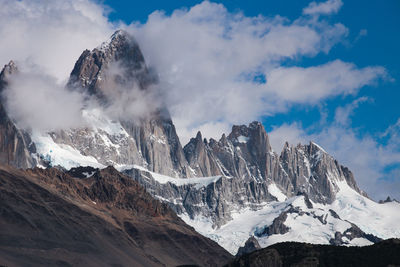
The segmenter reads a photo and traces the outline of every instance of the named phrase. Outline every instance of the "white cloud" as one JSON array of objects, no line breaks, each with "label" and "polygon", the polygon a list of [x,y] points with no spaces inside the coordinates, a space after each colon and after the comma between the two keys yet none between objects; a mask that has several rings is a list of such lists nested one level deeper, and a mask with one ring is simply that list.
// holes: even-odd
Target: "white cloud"
[{"label": "white cloud", "polygon": [[81,114],[81,110],[84,105],[83,96],[79,93],[68,90],[58,84],[55,78],[39,73],[21,73],[12,75],[8,81],[9,85],[2,93],[6,100],[5,104],[10,117],[16,122],[19,128],[41,130],[46,131],[58,129],[67,129],[71,127],[76,127],[84,124]]},{"label": "white cloud", "polygon": [[311,140],[309,135],[304,131],[300,122],[290,124],[284,123],[278,127],[274,127],[272,131],[269,133],[269,137],[271,145],[274,151],[279,154],[282,150],[284,146],[285,142],[287,142],[292,145],[297,145],[298,143],[305,144]]},{"label": "white cloud", "polygon": [[108,38],[112,33],[116,25],[112,25],[107,19],[105,6],[86,0],[79,0],[43,1],[37,0],[33,1],[27,0],[16,1],[0,0],[0,35],[2,39],[0,43],[0,66],[12,60],[18,61],[19,65],[23,64],[40,66],[44,72],[57,78],[58,82],[63,81],[68,77],[77,59],[84,49],[95,47]]},{"label": "white cloud", "polygon": [[[6,64],[11,60],[15,60],[20,71],[16,76],[12,76],[8,89],[3,94],[6,100],[5,105],[10,115],[21,128],[34,128],[47,131],[63,128],[76,127],[85,125],[80,112],[84,106],[92,105],[94,101],[88,101],[88,97],[64,88],[65,84],[76,61],[85,49],[92,49],[108,39],[117,27],[125,27],[123,23],[111,24],[107,17],[107,7],[97,2],[86,0],[66,0],[54,1],[42,0],[30,1],[26,0],[18,1],[12,1],[0,0],[0,34],[2,38],[0,45],[0,63]],[[135,88],[116,88],[111,92],[112,104],[108,106],[106,113],[113,118],[125,116],[131,119],[142,115],[155,109],[156,101],[149,101],[150,95]]]},{"label": "white cloud", "polygon": [[[160,76],[160,88],[165,94],[165,98],[174,120],[178,122],[178,132],[184,144],[200,128],[218,124],[229,125],[248,122],[263,116],[286,111],[291,105],[299,103],[313,105],[329,97],[356,92],[361,87],[371,83],[378,77],[384,75],[384,69],[380,67],[368,67],[360,69],[353,64],[337,60],[323,65],[306,68],[296,67],[280,67],[283,62],[307,56],[314,56],[320,53],[328,53],[331,47],[344,39],[348,32],[347,28],[340,23],[332,24],[319,19],[302,17],[292,22],[287,19],[278,16],[271,18],[260,16],[248,17],[241,13],[231,13],[223,5],[208,2],[204,2],[189,9],[175,11],[169,16],[157,11],[150,15],[146,24],[135,24],[130,27],[140,44],[148,64],[155,66]],[[267,76],[267,83],[259,83],[252,80],[255,75]],[[223,132],[209,129],[217,135],[207,137],[219,137]]]},{"label": "white cloud", "polygon": [[353,64],[336,60],[323,65],[310,67],[307,68],[297,67],[284,68],[286,67],[276,68],[267,74],[267,90],[277,94],[279,98],[289,102],[300,103],[316,103],[323,99],[332,96],[351,94],[356,93],[358,89],[366,85],[373,83],[377,78],[385,76],[385,69],[381,67],[367,67],[360,69]]},{"label": "white cloud", "polygon": [[340,0],[328,0],[328,1],[320,3],[315,2],[311,2],[307,7],[303,9],[303,14],[308,15],[319,15],[323,14],[326,15],[334,13],[337,13],[343,4],[344,3]]}]

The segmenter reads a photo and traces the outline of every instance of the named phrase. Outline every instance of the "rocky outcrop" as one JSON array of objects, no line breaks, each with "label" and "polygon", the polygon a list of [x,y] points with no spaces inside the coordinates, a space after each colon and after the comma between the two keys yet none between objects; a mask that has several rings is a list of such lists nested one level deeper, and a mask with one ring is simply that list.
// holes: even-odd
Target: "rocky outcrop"
[{"label": "rocky outcrop", "polygon": [[237,253],[236,256],[237,257],[239,257],[245,254],[246,254],[250,253],[259,249],[261,249],[261,247],[258,242],[257,239],[254,238],[254,236],[251,236],[246,242],[244,246],[239,248]]},{"label": "rocky outcrop", "polygon": [[9,85],[9,79],[11,75],[15,75],[18,71],[16,64],[11,60],[10,63],[4,66],[4,67],[0,74],[0,164],[5,164],[20,168],[29,168],[35,166],[36,162],[32,157],[31,154],[36,152],[35,144],[31,140],[30,135],[25,131],[18,128],[8,115],[8,114],[5,108],[4,90],[7,90],[7,86]]},{"label": "rocky outcrop", "polygon": [[345,245],[350,243],[348,242],[356,238],[363,238],[373,243],[377,243],[381,241],[382,241],[382,239],[373,235],[374,234],[368,234],[363,231],[357,226],[355,224],[351,224],[351,227],[347,229],[342,233],[337,231],[335,234],[334,238],[333,238],[328,242],[332,245]]},{"label": "rocky outcrop", "polygon": [[399,203],[400,202],[395,199],[390,198],[390,196],[386,196],[388,197],[384,200],[379,200],[379,202],[377,203],[382,204],[391,202],[395,202]]},{"label": "rocky outcrop", "polygon": [[286,212],[282,212],[279,216],[274,219],[271,225],[267,226],[262,229],[258,230],[255,232],[256,236],[260,237],[264,236],[268,236],[276,234],[284,234],[288,232],[290,228],[285,225],[284,222],[286,221],[288,212],[290,211],[284,211]]},{"label": "rocky outcrop", "polygon": [[218,160],[214,155],[208,143],[207,139],[203,140],[200,130],[194,138],[190,139],[189,143],[183,148],[185,156],[189,164],[194,171],[196,175],[206,177],[216,175],[225,175],[224,169],[221,168],[221,164]]}]

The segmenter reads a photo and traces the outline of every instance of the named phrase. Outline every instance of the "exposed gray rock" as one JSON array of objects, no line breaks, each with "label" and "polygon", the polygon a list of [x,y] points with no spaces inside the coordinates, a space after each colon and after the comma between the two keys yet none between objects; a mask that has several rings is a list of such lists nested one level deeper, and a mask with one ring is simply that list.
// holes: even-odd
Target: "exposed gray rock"
[{"label": "exposed gray rock", "polygon": [[184,153],[187,160],[192,169],[194,170],[196,175],[205,177],[209,176],[229,174],[224,172],[219,161],[214,155],[206,139],[203,140],[200,132],[198,132],[195,138],[192,138],[189,142],[184,148]]},{"label": "exposed gray rock", "polygon": [[280,164],[287,175],[277,176],[274,180],[287,190],[287,194],[302,192],[306,193],[313,202],[325,203],[331,203],[335,198],[336,193],[338,190],[337,182],[342,181],[346,181],[348,185],[358,192],[362,193],[356,184],[352,173],[346,168],[338,164],[336,160],[313,142],[308,145],[300,145],[293,147],[286,143],[280,157]]},{"label": "exposed gray rock", "polygon": [[224,175],[230,177],[236,177],[249,180],[254,179],[261,181],[265,179],[267,158],[269,153],[271,153],[271,148],[268,136],[263,126],[260,122],[252,122],[248,127],[244,125],[232,127],[232,132],[227,136],[224,134],[219,141],[213,139],[202,141],[200,133],[185,146],[184,151],[190,165],[196,172],[198,176],[203,176]]},{"label": "exposed gray rock", "polygon": [[208,142],[202,139],[200,132],[184,148],[185,155],[190,165],[196,172],[197,176],[203,176],[224,175],[230,177],[237,177],[247,180],[255,180],[269,184],[274,181],[288,198],[300,194],[306,194],[311,201],[322,203],[332,203],[338,190],[337,181],[346,181],[350,187],[363,194],[357,186],[352,173],[345,167],[339,165],[337,161],[312,141],[309,145],[299,145],[294,147],[286,143],[280,155],[273,152],[269,143],[268,136],[262,124],[258,122],[254,122],[247,126],[232,126],[232,132],[227,136],[223,135],[219,141],[212,139]]},{"label": "exposed gray rock", "polygon": [[268,236],[276,234],[284,234],[286,233],[291,229],[285,225],[284,222],[285,222],[287,218],[287,214],[290,213],[290,209],[289,211],[282,212],[279,216],[274,219],[272,224],[256,231],[255,234],[256,236],[260,237],[264,236]]},{"label": "exposed gray rock", "polygon": [[355,238],[364,238],[368,240],[373,243],[377,243],[381,241],[382,241],[382,239],[373,235],[374,234],[368,234],[363,231],[357,226],[355,224],[351,223],[351,227],[347,229],[342,233],[341,232],[337,232],[335,233],[335,237],[330,240],[330,244],[333,245],[341,245],[348,244],[350,243],[342,238],[346,238],[347,240],[351,240]]},{"label": "exposed gray rock", "polygon": [[214,227],[219,227],[230,220],[232,211],[236,211],[248,207],[255,210],[261,207],[261,204],[276,200],[269,192],[266,184],[255,181],[248,181],[238,178],[229,178],[222,176],[214,182],[204,186],[199,186],[196,184],[187,184],[179,186],[170,182],[162,184],[153,179],[152,174],[148,172],[135,169],[128,169],[123,172],[132,177],[145,187],[147,191],[157,198],[167,203],[179,214],[186,213],[192,220],[197,216],[203,216],[211,220]]},{"label": "exposed gray rock", "polygon": [[377,203],[382,204],[392,202],[398,202],[398,203],[400,202],[395,199],[391,199],[390,196],[386,196],[388,197],[384,200],[379,200],[379,202]]},{"label": "exposed gray rock", "polygon": [[247,254],[257,250],[260,249],[261,249],[261,247],[258,242],[257,239],[254,238],[254,236],[251,236],[246,242],[244,246],[239,248],[237,253],[236,256],[237,257],[239,257],[243,255],[243,254]]},{"label": "exposed gray rock", "polygon": [[118,30],[112,35],[110,39],[99,47],[92,50],[93,51],[86,50],[81,54],[72,71],[68,85],[70,88],[79,87],[86,88],[89,93],[96,95],[104,101],[108,101],[107,97],[111,94],[110,90],[115,90],[115,86],[124,86],[129,87],[135,85],[139,86],[141,89],[145,89],[153,80],[146,66],[145,61],[139,46],[133,36],[122,30]]}]

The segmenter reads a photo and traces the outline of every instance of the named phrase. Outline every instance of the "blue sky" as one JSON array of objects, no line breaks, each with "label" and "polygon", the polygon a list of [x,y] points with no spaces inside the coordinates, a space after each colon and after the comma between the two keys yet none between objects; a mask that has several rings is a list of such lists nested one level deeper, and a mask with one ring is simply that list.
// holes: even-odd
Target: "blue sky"
[{"label": "blue sky", "polygon": [[[292,0],[268,1],[194,1],[184,0],[160,1],[62,0],[56,1],[38,0],[34,1],[26,0],[14,1],[0,0],[0,36],[7,36],[0,43],[0,60],[0,64],[6,64],[11,59],[17,60],[22,68],[40,70],[56,85],[50,87],[63,88],[75,62],[84,49],[92,49],[108,39],[115,30],[122,28],[133,34],[140,45],[148,65],[158,71],[160,83],[158,87],[170,111],[183,145],[200,129],[205,137],[218,139],[223,132],[229,132],[232,124],[247,124],[254,120],[262,121],[269,134],[274,151],[280,153],[284,140],[294,145],[312,140],[320,144],[342,164],[348,166],[354,173],[360,187],[377,200],[390,195],[400,199],[400,109],[398,103],[400,96],[400,58],[398,50],[400,46],[400,4],[398,0],[370,1],[335,0],[319,1]],[[55,113],[53,121],[59,120]]]}]

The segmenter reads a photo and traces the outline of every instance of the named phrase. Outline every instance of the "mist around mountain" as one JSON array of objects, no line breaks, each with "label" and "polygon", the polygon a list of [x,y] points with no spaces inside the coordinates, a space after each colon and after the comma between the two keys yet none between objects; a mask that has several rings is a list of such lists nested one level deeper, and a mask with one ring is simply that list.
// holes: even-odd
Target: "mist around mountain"
[{"label": "mist around mountain", "polygon": [[[126,258],[126,263],[135,262],[146,266],[147,261],[169,264],[186,264],[177,260],[180,251],[187,251],[188,262],[208,265],[219,264],[230,257],[225,249],[233,255],[249,240],[254,240],[262,247],[286,241],[352,246],[364,246],[379,242],[384,239],[399,237],[400,204],[396,202],[375,203],[359,188],[352,172],[315,143],[293,145],[286,142],[281,152],[272,150],[267,132],[260,122],[255,121],[245,125],[234,125],[230,133],[223,134],[219,140],[205,139],[200,132],[185,145],[181,144],[160,87],[156,71],[147,67],[142,52],[134,37],[124,31],[117,31],[106,42],[91,50],[85,50],[77,60],[66,85],[60,92],[55,103],[45,105],[46,92],[52,93],[48,80],[39,73],[27,74],[18,68],[18,63],[10,62],[0,74],[1,111],[0,132],[0,163],[18,168],[27,169],[25,173],[12,170],[7,181],[14,195],[9,199],[16,199],[24,182],[42,192],[37,185],[49,190],[42,194],[57,195],[57,201],[68,203],[92,214],[53,214],[68,218],[77,216],[79,227],[84,224],[87,216],[96,215],[93,224],[105,227],[104,221],[115,226],[104,242],[104,247],[94,249],[100,253],[108,246],[118,247],[116,254],[127,254],[129,250],[118,252],[120,248],[112,237],[115,231],[135,251],[146,255],[139,259]],[[13,205],[7,212],[24,221],[24,226],[40,230],[34,238],[40,238],[47,232],[54,234],[47,239],[30,245],[21,237],[20,245],[38,247],[57,236],[57,222],[46,224],[39,219],[38,225],[30,221],[37,216]],[[155,224],[162,227],[156,230],[143,226],[154,222],[142,221],[133,227],[118,216],[127,211],[147,218],[150,211],[163,219]],[[177,226],[184,234],[166,238],[164,234]],[[101,245],[96,232],[91,231],[90,242]],[[51,217],[46,200],[39,209]],[[12,175],[22,175],[21,184],[13,184]],[[203,254],[196,258],[194,246],[202,247]],[[154,250],[146,250],[145,242],[155,242]],[[171,242],[175,245],[170,252],[161,249]],[[57,258],[56,254],[42,261],[49,263]],[[215,255],[210,259],[206,256],[213,247]],[[25,202],[33,202],[39,195],[30,197]],[[196,240],[186,249],[187,240]],[[69,236],[72,230],[68,229],[62,235]],[[20,240],[5,235],[6,240]],[[137,195],[145,196],[145,200],[136,199]],[[134,206],[143,200],[145,206]],[[12,222],[7,221],[7,227],[14,227]],[[132,186],[139,191],[128,192]],[[75,250],[71,255],[81,258]],[[98,209],[99,200],[105,206]],[[161,230],[161,234],[147,235]],[[41,224],[49,228],[40,229]]]}]

